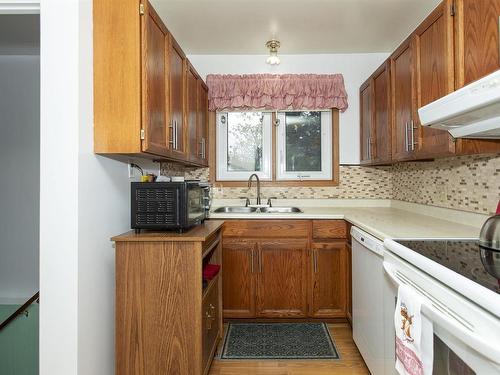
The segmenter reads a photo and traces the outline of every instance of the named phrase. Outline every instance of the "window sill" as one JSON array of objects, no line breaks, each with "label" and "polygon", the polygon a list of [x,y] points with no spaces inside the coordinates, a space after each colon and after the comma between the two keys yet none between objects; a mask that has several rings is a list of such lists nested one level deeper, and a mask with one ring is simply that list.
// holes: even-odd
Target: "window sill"
[{"label": "window sill", "polygon": [[[340,181],[336,180],[317,180],[295,181],[261,181],[260,183],[262,187],[313,187],[338,186]],[[230,187],[248,187],[248,181],[211,181],[215,186]]]}]

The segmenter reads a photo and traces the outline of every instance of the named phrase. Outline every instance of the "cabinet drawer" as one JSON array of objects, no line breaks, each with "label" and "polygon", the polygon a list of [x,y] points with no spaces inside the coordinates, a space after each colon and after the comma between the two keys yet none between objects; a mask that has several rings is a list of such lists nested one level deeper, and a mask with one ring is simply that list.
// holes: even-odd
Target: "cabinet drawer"
[{"label": "cabinet drawer", "polygon": [[218,285],[220,281],[220,278],[217,282],[211,285],[211,289],[203,300],[202,311],[202,353],[203,351],[202,367],[205,373],[215,351],[219,336],[220,326],[219,295],[219,289]]},{"label": "cabinet drawer", "polygon": [[225,221],[224,225],[223,234],[224,237],[247,237],[270,238],[307,238],[309,234],[310,221],[302,220],[285,220],[245,220]]},{"label": "cabinet drawer", "polygon": [[342,239],[346,238],[347,230],[347,226],[345,220],[314,220],[313,223],[313,239]]}]

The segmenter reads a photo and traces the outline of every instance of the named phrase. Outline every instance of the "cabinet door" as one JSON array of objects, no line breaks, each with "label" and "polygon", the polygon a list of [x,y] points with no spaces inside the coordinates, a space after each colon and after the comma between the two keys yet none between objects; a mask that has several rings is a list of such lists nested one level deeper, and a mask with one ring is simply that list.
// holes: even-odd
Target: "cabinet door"
[{"label": "cabinet door", "polygon": [[259,255],[257,281],[257,292],[256,311],[258,317],[307,317],[307,257],[308,239],[271,239],[258,241]]},{"label": "cabinet door", "polygon": [[371,162],[371,150],[372,128],[372,87],[369,80],[360,88],[360,121],[361,125],[360,134],[360,146],[361,156],[360,154],[361,163],[364,164]]},{"label": "cabinet door", "polygon": [[141,18],[142,22],[142,53],[143,67],[142,76],[143,126],[141,131],[142,147],[144,152],[162,155],[168,154],[169,148],[167,137],[167,88],[166,81],[167,73],[166,66],[167,68],[166,60],[168,44],[168,32],[164,24],[149,3],[145,1],[145,15]]},{"label": "cabinet door", "polygon": [[208,88],[200,78],[199,82],[198,107],[198,144],[200,148],[199,153],[200,160],[202,165],[208,166],[208,120],[209,116],[208,111]]},{"label": "cabinet door", "polygon": [[192,66],[188,63],[186,82],[187,80],[187,95],[186,106],[187,122],[188,140],[189,160],[195,162],[199,162],[199,153],[201,149],[198,143],[198,93],[199,79],[197,74]]},{"label": "cabinet door", "polygon": [[457,62],[456,77],[457,89],[462,87],[495,71],[500,69],[499,41],[499,32],[500,0],[455,0],[455,29],[456,54]]},{"label": "cabinet door", "polygon": [[373,154],[372,158],[378,163],[390,162],[392,154],[391,153],[391,137],[392,131],[391,127],[390,104],[390,64],[387,62],[375,72],[372,82],[373,88],[373,107],[374,114],[373,118],[374,122],[374,131]]},{"label": "cabinet door", "polygon": [[186,158],[185,149],[185,133],[184,114],[185,68],[185,56],[175,40],[170,36],[169,63],[169,67],[170,89],[169,94],[170,110],[169,133],[169,141],[171,156],[182,160]]},{"label": "cabinet door", "polygon": [[391,58],[391,69],[392,113],[393,119],[392,144],[393,160],[405,160],[413,158],[414,141],[411,145],[410,129],[412,119],[413,103],[413,83],[412,60],[412,49],[411,40],[407,39],[400,47]]},{"label": "cabinet door", "polygon": [[244,240],[229,238],[223,238],[223,245],[223,315],[227,318],[250,318],[255,317],[255,276],[257,261],[256,259],[257,255],[256,243],[251,240]]},{"label": "cabinet door", "polygon": [[[415,92],[416,98],[416,110],[454,91],[454,67],[453,34],[453,17],[451,13],[451,0],[445,0],[434,10],[414,32],[415,42],[415,72],[416,88]],[[413,125],[414,129],[410,129],[415,138],[419,135],[421,142],[418,150],[419,158],[450,155],[454,153],[455,149],[453,140],[448,131],[429,128],[420,126],[417,112],[415,110]]]},{"label": "cabinet door", "polygon": [[312,290],[311,317],[345,317],[347,300],[346,294],[347,290],[346,285],[346,259],[345,248],[346,242],[342,240],[328,243],[312,243]]}]

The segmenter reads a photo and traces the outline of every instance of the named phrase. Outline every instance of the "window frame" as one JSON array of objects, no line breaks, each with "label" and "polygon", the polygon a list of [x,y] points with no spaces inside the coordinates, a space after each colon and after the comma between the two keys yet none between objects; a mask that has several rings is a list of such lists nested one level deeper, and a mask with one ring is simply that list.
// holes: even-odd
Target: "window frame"
[{"label": "window frame", "polygon": [[276,126],[277,138],[275,153],[277,160],[275,164],[276,174],[276,181],[303,181],[307,180],[318,181],[323,180],[327,181],[332,179],[332,172],[333,150],[328,147],[332,145],[332,111],[322,110],[309,112],[321,112],[321,171],[294,171],[292,172],[286,171],[286,113],[293,112],[307,112],[303,110],[287,110],[277,112],[277,118],[279,121]]},{"label": "window frame", "polygon": [[[260,183],[265,187],[325,187],[338,186],[340,179],[339,148],[339,132],[340,114],[338,109],[331,109],[332,129],[332,141],[331,145],[332,151],[332,178],[328,180],[276,180],[276,142],[277,133],[275,124],[276,116],[276,112],[272,112],[272,169],[272,180],[265,180]],[[209,111],[209,177],[210,181],[213,185],[221,188],[226,187],[247,187],[247,181],[221,180],[217,179],[217,150],[219,141],[217,137],[217,131],[218,121],[217,112]]]},{"label": "window frame", "polygon": [[[272,117],[271,113],[264,111],[245,111],[248,112],[262,112],[264,117],[263,121],[262,152],[262,161],[263,171],[230,171],[227,169],[228,163],[228,145],[227,141],[228,137],[228,111],[217,113],[217,144],[220,145],[220,150],[218,147],[216,154],[217,160],[216,165],[218,181],[247,181],[252,174],[257,174],[260,179],[264,181],[271,181],[273,176],[272,169],[272,154],[273,150],[272,141]],[[221,122],[222,117],[226,117],[226,122]]]}]

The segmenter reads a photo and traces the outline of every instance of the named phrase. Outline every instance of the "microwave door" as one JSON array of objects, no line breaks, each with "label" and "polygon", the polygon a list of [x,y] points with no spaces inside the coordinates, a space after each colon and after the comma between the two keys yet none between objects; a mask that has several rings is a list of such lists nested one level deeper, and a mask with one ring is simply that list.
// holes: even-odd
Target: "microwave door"
[{"label": "microwave door", "polygon": [[188,188],[187,197],[187,214],[189,223],[193,223],[197,221],[202,221],[204,217],[204,201],[203,197],[204,197],[203,189],[198,186],[193,186]]}]

